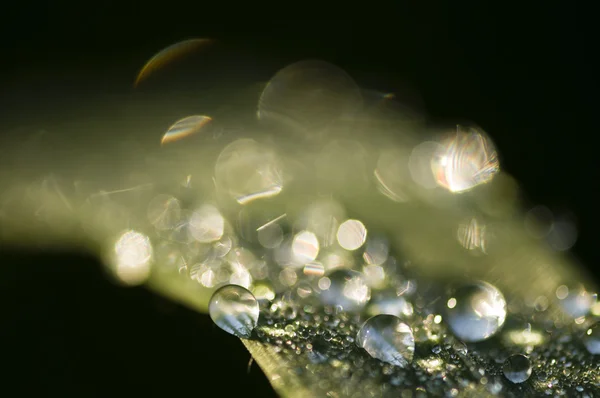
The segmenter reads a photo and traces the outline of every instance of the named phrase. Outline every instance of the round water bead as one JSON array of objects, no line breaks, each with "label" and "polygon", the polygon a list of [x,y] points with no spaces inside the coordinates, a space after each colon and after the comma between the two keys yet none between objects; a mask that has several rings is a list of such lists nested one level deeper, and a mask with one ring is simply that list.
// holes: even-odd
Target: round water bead
[{"label": "round water bead", "polygon": [[369,318],[361,327],[357,335],[357,345],[367,351],[372,357],[396,366],[405,367],[412,361],[414,355],[415,345],[414,337],[410,327],[395,316],[382,314]]},{"label": "round water bead", "polygon": [[241,338],[249,338],[258,321],[259,313],[259,303],[253,294],[243,287],[236,285],[226,285],[215,291],[211,298],[209,305],[209,313],[211,318],[217,326],[231,334]]},{"label": "round water bead", "polygon": [[507,307],[505,299],[499,290],[490,284],[485,282],[476,282],[459,287],[448,300],[446,309],[447,315],[446,320],[453,333],[461,340],[467,342],[476,342],[484,340],[490,337],[500,330],[504,323],[507,312]]},{"label": "round water bead", "polygon": [[531,375],[532,371],[531,363],[527,356],[519,354],[515,355],[511,355],[505,362],[503,368],[503,373],[507,379],[514,383],[521,383],[527,381]]},{"label": "round water bead", "polygon": [[339,307],[348,312],[357,312],[362,310],[370,299],[371,294],[370,289],[362,274],[356,271],[345,269],[339,269],[320,279],[318,284],[321,291],[321,300],[324,304]]},{"label": "round water bead", "polygon": [[583,337],[583,342],[587,349],[590,353],[596,355],[600,355],[600,328],[599,323],[596,323],[587,330]]}]

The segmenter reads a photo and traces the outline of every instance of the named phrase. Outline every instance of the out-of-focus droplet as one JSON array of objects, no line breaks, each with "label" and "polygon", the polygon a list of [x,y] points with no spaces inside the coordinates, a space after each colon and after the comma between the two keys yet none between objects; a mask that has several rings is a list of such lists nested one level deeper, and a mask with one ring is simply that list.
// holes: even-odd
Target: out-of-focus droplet
[{"label": "out-of-focus droplet", "polygon": [[189,221],[188,228],[190,234],[196,241],[205,243],[217,241],[223,236],[224,230],[225,222],[223,217],[217,208],[211,205],[204,205],[192,213]]},{"label": "out-of-focus droplet", "polygon": [[556,295],[560,302],[561,307],[565,313],[573,318],[578,318],[586,315],[590,312],[591,308],[597,301],[597,293],[588,292],[583,286],[579,286],[570,288],[565,285],[560,285],[556,291]]},{"label": "out-of-focus droplet", "polygon": [[255,284],[252,288],[252,292],[258,301],[263,300],[270,301],[274,300],[275,296],[275,291],[273,287],[270,282],[264,281]]},{"label": "out-of-focus droplet", "polygon": [[303,273],[308,276],[320,276],[324,275],[325,270],[323,264],[322,264],[318,262],[312,262],[310,263],[309,263],[304,266]]},{"label": "out-of-focus droplet", "polygon": [[249,338],[253,330],[257,325],[259,316],[259,305],[257,300],[251,292],[241,286],[235,285],[226,285],[215,291],[210,300],[209,307],[209,313],[211,318],[215,324],[225,331],[235,336],[242,338]]},{"label": "out-of-focus droplet", "polygon": [[503,372],[506,378],[512,382],[517,384],[522,383],[528,380],[531,375],[532,371],[531,363],[528,357],[520,354],[512,355],[505,361],[503,367]]},{"label": "out-of-focus droplet", "polygon": [[176,43],[165,48],[153,56],[143,67],[138,74],[135,81],[134,86],[135,87],[145,80],[155,72],[169,64],[199,49],[207,46],[213,43],[215,41],[209,39],[194,38]]},{"label": "out-of-focus droplet", "polygon": [[478,282],[465,285],[455,290],[448,301],[446,310],[447,314],[445,318],[453,333],[460,339],[466,342],[475,342],[484,340],[492,336],[500,330],[503,325],[506,318],[507,310],[507,304],[502,294],[497,288],[486,282]]},{"label": "out-of-focus droplet", "polygon": [[376,168],[374,172],[375,181],[379,191],[390,199],[396,202],[407,202],[409,199],[409,184],[411,184],[411,178],[409,168],[409,154],[405,151],[401,149],[389,149],[382,152],[378,159]]},{"label": "out-of-focus droplet", "polygon": [[433,189],[437,187],[437,183],[431,165],[434,158],[442,149],[441,145],[438,143],[430,141],[426,141],[414,147],[410,154],[408,166],[413,181],[422,188],[427,189]]},{"label": "out-of-focus droplet", "polygon": [[168,230],[174,228],[180,220],[181,214],[181,206],[179,202],[175,197],[168,195],[158,195],[150,201],[147,211],[148,218],[151,224],[158,230]]},{"label": "out-of-focus droplet", "polygon": [[376,315],[365,322],[361,327],[357,335],[356,341],[358,346],[366,350],[372,357],[399,367],[405,367],[412,362],[415,348],[415,342],[411,328],[400,320],[398,317],[391,315]]},{"label": "out-of-focus droplet", "polygon": [[197,133],[213,119],[207,116],[196,115],[183,118],[174,123],[163,136],[161,140],[161,145],[169,144]]},{"label": "out-of-focus droplet", "polygon": [[296,227],[300,230],[307,230],[313,232],[317,237],[321,247],[330,247],[335,241],[337,232],[339,225],[346,216],[345,210],[342,205],[335,201],[331,200],[317,200],[309,205],[299,218]]},{"label": "out-of-focus droplet", "polygon": [[345,249],[350,251],[355,250],[359,248],[365,243],[367,236],[367,229],[361,221],[357,220],[350,219],[342,223],[338,229],[337,234],[337,239],[340,246]]},{"label": "out-of-focus droplet", "polygon": [[338,269],[329,274],[328,276],[321,278],[318,284],[321,291],[321,299],[324,304],[339,307],[348,312],[357,312],[362,310],[370,299],[370,289],[361,273],[352,270],[344,269]]},{"label": "out-of-focus droplet", "polygon": [[594,355],[600,355],[600,324],[596,323],[587,330],[583,336],[583,342],[585,346],[590,353]]},{"label": "out-of-focus droplet", "polygon": [[130,230],[121,235],[114,246],[113,259],[113,265],[115,274],[122,282],[128,285],[138,285],[144,282],[148,278],[153,257],[153,249],[149,238],[145,234]]},{"label": "out-of-focus droplet", "polygon": [[366,264],[371,265],[381,265],[385,263],[388,258],[389,250],[389,243],[386,238],[380,237],[372,237],[367,240],[365,250],[363,254],[363,258]]},{"label": "out-of-focus droplet", "polygon": [[475,218],[471,218],[459,224],[457,231],[457,237],[460,244],[468,250],[478,250],[486,254],[487,234],[487,227]]},{"label": "out-of-focus droplet", "polygon": [[503,332],[503,339],[507,345],[515,345],[523,347],[533,347],[538,346],[545,342],[545,336],[540,331],[534,330],[533,331],[530,326],[527,328],[510,330]]},{"label": "out-of-focus droplet", "polygon": [[437,183],[451,192],[457,193],[469,190],[480,184],[490,182],[500,169],[497,152],[490,138],[482,131],[476,128],[470,127],[457,126],[457,132],[440,141],[440,148],[431,161],[431,167]]},{"label": "out-of-focus droplet", "polygon": [[546,239],[549,245],[556,251],[565,251],[571,249],[577,241],[578,235],[578,231],[573,218],[567,215],[566,215],[556,217],[549,232],[546,236]]},{"label": "out-of-focus droplet", "polygon": [[259,243],[265,248],[269,249],[273,249],[279,246],[282,242],[284,238],[284,234],[282,229],[280,225],[276,223],[273,223],[266,226],[262,227],[257,230],[257,235]]},{"label": "out-of-focus droplet", "polygon": [[292,252],[298,263],[303,265],[315,260],[319,252],[319,243],[315,234],[309,231],[302,231],[294,236],[292,243]]},{"label": "out-of-focus droplet", "polygon": [[362,104],[362,98],[359,88],[350,76],[337,66],[319,60],[307,60],[292,64],[280,70],[270,81],[262,93],[259,102],[257,116],[260,121],[284,127],[303,134],[313,134],[345,115],[356,111]]},{"label": "out-of-focus droplet", "polygon": [[365,278],[367,284],[372,288],[376,289],[380,289],[384,287],[386,283],[386,280],[388,277],[383,267],[379,265],[367,265],[363,267],[363,274]]},{"label": "out-of-focus droplet", "polygon": [[217,160],[215,168],[215,174],[217,189],[235,199],[238,203],[243,205],[258,199],[272,197],[277,195],[283,190],[283,180],[281,164],[275,152],[265,147],[252,139],[240,139],[230,144],[222,151]]}]

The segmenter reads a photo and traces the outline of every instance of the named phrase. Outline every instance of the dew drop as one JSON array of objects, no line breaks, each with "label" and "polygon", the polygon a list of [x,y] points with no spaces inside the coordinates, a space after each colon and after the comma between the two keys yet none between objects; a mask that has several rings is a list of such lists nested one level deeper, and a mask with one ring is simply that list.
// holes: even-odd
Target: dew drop
[{"label": "dew drop", "polygon": [[[370,298],[370,289],[361,273],[352,270],[344,269],[340,269],[334,271],[326,277],[322,278],[319,282],[319,286],[322,290],[321,295],[321,299],[324,304],[336,307],[341,307],[344,311],[351,312],[358,312],[364,308]],[[326,279],[327,283],[320,283]]]},{"label": "dew drop", "polygon": [[217,326],[231,334],[241,338],[249,338],[258,321],[259,313],[259,305],[257,300],[251,292],[241,286],[235,285],[226,285],[217,290],[211,298],[209,305],[209,313],[211,318]]},{"label": "dew drop", "polygon": [[463,286],[456,290],[448,301],[447,315],[446,319],[454,334],[460,339],[466,342],[475,342],[484,340],[490,337],[500,330],[504,323],[506,317],[507,309],[506,301],[500,291],[495,287],[485,282],[477,282]]},{"label": "dew drop", "polygon": [[377,315],[367,320],[361,327],[357,335],[357,344],[364,349],[373,357],[396,366],[405,367],[412,361],[414,355],[415,343],[412,331],[410,327],[401,321],[398,317],[390,315]]},{"label": "dew drop", "polygon": [[515,355],[511,355],[505,362],[503,368],[503,373],[507,379],[514,383],[521,383],[527,381],[531,375],[532,371],[531,363],[527,356],[519,354]]},{"label": "dew drop", "polygon": [[583,338],[583,342],[588,351],[592,354],[596,355],[600,355],[600,328],[598,323],[596,323],[586,331]]}]

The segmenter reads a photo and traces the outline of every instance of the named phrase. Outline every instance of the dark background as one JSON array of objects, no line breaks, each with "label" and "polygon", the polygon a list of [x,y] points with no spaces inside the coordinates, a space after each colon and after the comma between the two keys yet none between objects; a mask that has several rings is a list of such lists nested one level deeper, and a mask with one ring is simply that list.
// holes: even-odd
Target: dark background
[{"label": "dark background", "polygon": [[[400,2],[360,5],[351,20],[316,19],[293,19],[298,5],[256,6],[257,17],[226,3],[219,12],[207,5],[145,4],[130,6],[114,2],[69,4],[34,3],[8,6],[2,12],[0,32],[3,42],[0,81],[0,103],[3,126],[13,124],[33,113],[51,118],[53,106],[72,107],[87,96],[126,93],[138,69],[155,52],[184,38],[214,37],[247,53],[269,58],[280,67],[303,58],[320,58],[339,64],[364,85],[384,91],[395,91],[408,84],[419,92],[424,107],[434,120],[470,119],[492,134],[502,157],[502,166],[518,180],[527,194],[527,203],[572,211],[577,217],[579,238],[573,252],[597,275],[598,252],[596,248],[597,202],[597,128],[592,107],[597,103],[596,69],[592,65],[596,42],[588,11],[575,3],[551,5],[540,2],[523,2],[494,6],[477,3],[404,5]],[[228,396],[240,394],[265,397],[273,394],[256,364],[247,372],[249,355],[237,340],[216,329],[207,316],[194,314],[142,289],[120,289],[108,283],[95,259],[72,253],[37,253],[0,248],[1,281],[0,356],[3,390],[15,387],[19,397],[31,391],[54,393],[60,396],[97,396],[156,393],[213,395],[208,388]],[[277,70],[256,72],[261,79]],[[341,5],[337,14],[347,11]]]}]

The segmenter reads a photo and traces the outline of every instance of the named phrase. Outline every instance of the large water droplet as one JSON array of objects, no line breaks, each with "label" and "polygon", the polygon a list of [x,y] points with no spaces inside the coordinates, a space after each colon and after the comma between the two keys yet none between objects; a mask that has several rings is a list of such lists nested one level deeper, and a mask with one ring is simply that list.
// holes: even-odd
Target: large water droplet
[{"label": "large water droplet", "polygon": [[456,290],[447,303],[447,315],[446,319],[453,332],[457,337],[466,342],[475,342],[484,340],[495,334],[502,326],[505,320],[507,311],[505,299],[499,290],[490,284],[483,282],[478,282],[463,286]]},{"label": "large water droplet", "polygon": [[334,271],[330,274],[319,281],[319,286],[321,290],[321,299],[324,304],[340,307],[345,311],[352,312],[357,312],[363,309],[370,298],[370,289],[361,273],[352,270],[340,269]]},{"label": "large water droplet", "polygon": [[404,367],[408,365],[413,359],[415,347],[415,343],[412,331],[410,327],[404,323],[396,316],[383,314],[385,315],[377,315],[367,320],[361,327],[357,335],[357,344],[364,349],[373,357],[380,360],[397,366]]},{"label": "large water droplet", "polygon": [[586,331],[583,338],[583,342],[587,349],[590,353],[596,355],[600,355],[600,327],[598,323],[596,323]]},{"label": "large water droplet", "polygon": [[243,287],[236,285],[226,285],[217,290],[211,298],[209,305],[209,313],[212,320],[222,329],[231,334],[241,338],[249,338],[258,321],[259,313],[259,305],[257,300],[253,294]]},{"label": "large water droplet", "polygon": [[503,368],[503,373],[507,379],[514,383],[521,383],[527,381],[531,375],[532,371],[531,363],[527,356],[519,354],[515,355],[511,355],[505,362]]}]

